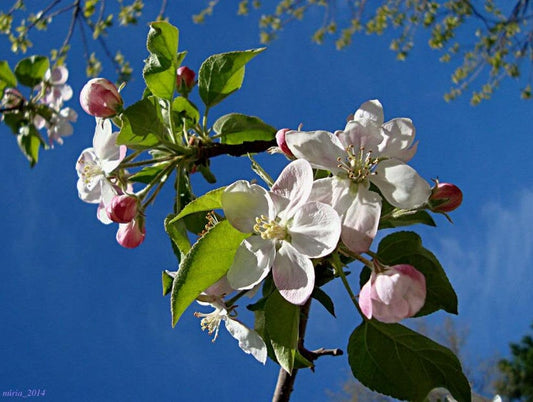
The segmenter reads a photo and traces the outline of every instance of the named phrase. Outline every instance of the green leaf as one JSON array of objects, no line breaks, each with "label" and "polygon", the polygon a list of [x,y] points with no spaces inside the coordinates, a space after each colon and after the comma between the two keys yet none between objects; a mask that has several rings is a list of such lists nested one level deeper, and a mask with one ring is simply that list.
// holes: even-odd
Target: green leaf
[{"label": "green leaf", "polygon": [[162,271],[162,280],[163,296],[165,296],[171,292],[174,278],[175,272],[171,272],[167,270],[163,270],[165,271]]},{"label": "green leaf", "polygon": [[15,71],[15,75],[19,82],[24,86],[33,87],[40,83],[43,79],[46,72],[49,68],[49,61],[47,57],[34,55],[30,57],[23,59],[16,64]]},{"label": "green leaf", "polygon": [[8,61],[0,61],[0,99],[3,95],[3,92],[6,87],[17,87],[17,82],[16,78],[14,74],[11,70],[7,62]]},{"label": "green leaf", "polygon": [[141,183],[148,184],[159,174],[168,166],[169,162],[162,162],[164,163],[159,163],[155,165],[145,167],[139,171],[132,175],[128,177],[128,181],[136,182]]},{"label": "green leaf", "polygon": [[265,329],[267,333],[274,351],[278,363],[291,375],[294,366],[295,358],[298,347],[300,307],[290,303],[282,297],[278,291],[274,291],[268,299],[265,305]]},{"label": "green leaf", "polygon": [[29,125],[21,128],[20,130],[20,134],[17,135],[17,141],[20,148],[22,152],[28,160],[30,162],[30,166],[33,168],[38,161],[39,151],[42,141],[37,131],[33,125]]},{"label": "green leaf", "polygon": [[150,23],[150,28],[147,39],[147,48],[150,54],[145,63],[143,74],[146,84],[152,94],[164,99],[171,100],[174,94],[176,85],[176,72],[178,65],[177,53],[178,49],[179,32],[177,28],[166,22],[162,21]]},{"label": "green leaf", "polygon": [[440,309],[442,309],[450,313],[457,314],[458,305],[457,296],[448,279],[445,272],[436,257],[428,250],[422,246],[421,238],[414,232],[403,231],[394,233],[382,239],[378,247],[378,260],[388,265],[405,264],[412,265],[425,276],[427,293],[425,304],[416,316],[421,316],[429,314]]},{"label": "green leaf", "polygon": [[[381,217],[379,224],[379,229],[393,228],[418,224],[423,224],[435,227],[436,225],[430,214],[424,210],[410,211],[396,208],[386,201],[386,199],[382,197],[382,210]],[[379,192],[379,189],[373,187],[373,191]]]},{"label": "green leaf", "polygon": [[335,312],[334,304],[332,300],[328,294],[324,292],[321,288],[317,287],[316,286],[313,290],[311,297],[312,297],[321,303],[328,312],[334,317],[336,317]]},{"label": "green leaf", "polygon": [[166,131],[166,129],[162,122],[161,110],[158,101],[156,97],[150,96],[139,101],[125,109],[122,115],[122,126],[117,139],[117,144],[122,145],[126,145],[131,148],[138,149],[152,148],[156,145],[160,143],[159,137],[163,136]]},{"label": "green leaf", "polygon": [[179,96],[174,99],[172,106],[172,111],[174,114],[174,118],[181,126],[182,122],[182,117],[189,121],[189,126],[192,126],[198,123],[200,116],[199,112],[196,106],[190,101],[186,98]]},{"label": "green leaf", "polygon": [[202,237],[194,245],[181,263],[173,283],[171,299],[172,325],[175,326],[184,311],[198,296],[203,291],[223,277],[227,272],[232,264],[237,249],[243,240],[249,236],[233,228],[228,221],[222,221],[212,228]]},{"label": "green leaf", "polygon": [[353,331],[350,337],[347,350],[349,363],[355,377],[363,384],[373,390],[402,400],[417,401],[423,401],[431,390],[437,387],[445,387],[457,401],[471,401],[470,387],[467,379],[463,373],[460,362],[450,350],[419,334],[399,324],[385,324],[373,320],[365,321]]},{"label": "green leaf", "polygon": [[220,136],[220,142],[228,144],[241,144],[246,141],[266,140],[270,140],[274,139],[277,130],[273,127],[265,123],[261,120],[259,118],[236,113],[233,113],[222,116],[214,123],[213,128],[216,133]]},{"label": "green leaf", "polygon": [[427,211],[419,210],[411,213],[399,213],[395,215],[385,218],[387,219],[380,220],[379,225],[379,229],[393,228],[412,225],[417,224],[423,224],[435,227],[436,225],[433,219]]},{"label": "green leaf", "polygon": [[175,220],[176,214],[171,214],[166,217],[164,224],[165,229],[171,240],[174,246],[178,249],[175,253],[178,261],[182,261],[185,255],[190,251],[191,245],[188,237],[186,228],[184,220]]},{"label": "green leaf", "polygon": [[254,57],[266,49],[264,48],[249,50],[232,52],[213,55],[206,59],[200,68],[198,78],[199,93],[204,103],[208,108],[217,104],[232,93],[240,88],[244,79],[245,65]]},{"label": "green leaf", "polygon": [[221,200],[222,194],[226,187],[222,187],[217,189],[210,191],[202,196],[197,198],[193,200],[184,207],[181,211],[170,223],[174,223],[188,215],[198,212],[203,211],[209,211],[222,208]]}]

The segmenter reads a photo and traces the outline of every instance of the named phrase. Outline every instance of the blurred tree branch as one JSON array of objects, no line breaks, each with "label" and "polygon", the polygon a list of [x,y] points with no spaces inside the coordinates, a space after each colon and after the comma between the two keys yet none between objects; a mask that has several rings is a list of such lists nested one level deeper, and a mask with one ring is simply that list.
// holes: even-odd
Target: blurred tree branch
[{"label": "blurred tree branch", "polygon": [[[533,54],[533,30],[530,25],[533,15],[529,0],[518,0],[514,2],[502,2],[508,11],[502,10],[494,0],[473,1],[457,0],[384,0],[369,2],[365,0],[279,0],[273,9],[257,0],[241,0],[237,10],[238,15],[247,15],[252,13],[251,9],[263,13],[259,17],[260,37],[262,42],[266,43],[276,39],[285,27],[296,20],[302,20],[310,10],[323,8],[323,19],[312,36],[313,41],[320,44],[325,42],[328,36],[334,38],[337,49],[343,49],[349,46],[357,34],[381,35],[390,29],[398,33],[390,42],[390,49],[395,52],[398,60],[405,60],[415,43],[415,39],[420,40],[417,32],[420,27],[429,31],[428,46],[443,52],[439,61],[448,62],[453,60],[457,62],[451,77],[452,87],[444,96],[446,100],[452,100],[471,89],[471,104],[477,104],[489,97],[505,78],[518,79],[522,74],[524,69],[528,69],[521,92],[522,98],[530,98]],[[213,11],[218,2],[211,0],[203,11],[192,17],[197,22],[203,22]]]}]

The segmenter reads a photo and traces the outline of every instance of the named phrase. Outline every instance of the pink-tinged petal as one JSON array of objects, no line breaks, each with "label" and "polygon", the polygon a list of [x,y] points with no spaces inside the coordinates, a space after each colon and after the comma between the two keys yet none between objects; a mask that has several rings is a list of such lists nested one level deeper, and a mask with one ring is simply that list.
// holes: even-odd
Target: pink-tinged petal
[{"label": "pink-tinged petal", "polygon": [[291,239],[291,244],[297,251],[306,256],[312,258],[319,258],[328,255],[334,250],[338,243],[341,231],[341,222],[339,216],[332,207],[322,203],[316,202],[310,202],[301,206],[295,214],[288,231]]},{"label": "pink-tinged petal", "polygon": [[221,198],[221,203],[226,217],[232,226],[244,233],[251,233],[255,230],[253,228],[256,223],[255,219],[259,216],[264,215],[271,219],[275,217],[275,212],[273,203],[267,191],[263,187],[241,180],[232,184],[225,189]]},{"label": "pink-tinged petal", "polygon": [[400,279],[400,275],[391,273],[390,275],[385,274],[377,275],[374,285],[376,293],[378,297],[384,304],[389,305],[394,300],[396,295],[403,294],[405,290],[405,286]]},{"label": "pink-tinged petal", "polygon": [[300,305],[304,304],[310,297],[314,287],[315,279],[315,274],[313,265],[310,259],[304,256],[287,242],[283,242],[283,244],[276,255],[272,269],[273,279],[276,286],[282,296],[288,301],[293,304]]},{"label": "pink-tinged petal", "polygon": [[408,285],[404,296],[409,305],[409,317],[414,315],[424,306],[427,291],[426,288],[426,282],[425,277],[422,273],[412,266],[407,264],[401,264],[392,267],[405,278],[409,278]]},{"label": "pink-tinged petal", "polygon": [[203,292],[207,295],[218,297],[223,297],[233,292],[234,290],[229,283],[227,276],[224,276],[214,284],[212,285]]},{"label": "pink-tinged petal", "polygon": [[250,289],[263,280],[268,274],[273,263],[276,253],[274,241],[269,240],[265,240],[258,236],[252,236],[243,241],[237,250],[233,263],[227,274],[228,282],[232,288],[240,290]]},{"label": "pink-tinged petal", "polygon": [[414,316],[422,307],[425,303],[426,291],[425,277],[411,265],[404,264],[389,267],[385,267],[379,272],[372,272],[371,279],[364,287],[361,293],[359,302],[365,315],[368,318],[372,317],[382,322],[391,323],[396,323],[406,318]]},{"label": "pink-tinged petal", "polygon": [[358,302],[361,309],[366,318],[371,319],[373,315],[373,308],[372,310],[373,305],[371,296],[372,294],[371,280],[369,280],[361,289],[359,296],[359,300]]},{"label": "pink-tinged petal", "polygon": [[292,215],[289,211],[306,202],[311,192],[313,185],[313,173],[311,165],[305,159],[300,159],[292,162],[283,169],[278,178],[271,188],[271,192],[272,192],[289,200],[289,203],[286,207],[288,217]]},{"label": "pink-tinged petal", "polygon": [[314,168],[329,170],[333,173],[337,173],[343,171],[338,166],[339,163],[337,159],[346,157],[346,149],[335,135],[326,131],[316,131],[308,132],[290,131],[285,134],[286,143],[293,154],[298,158],[308,160]]},{"label": "pink-tinged petal", "polygon": [[352,251],[356,253],[367,252],[377,232],[381,211],[381,198],[378,194],[367,189],[360,185],[353,201],[345,213],[342,225],[342,229],[341,238],[344,244]]},{"label": "pink-tinged petal", "polygon": [[417,143],[412,146],[415,136],[415,128],[411,120],[407,118],[396,118],[383,124],[381,133],[383,140],[379,146],[379,150],[380,154],[389,157],[398,159],[404,162],[407,162],[412,159],[417,149]]},{"label": "pink-tinged petal", "polygon": [[374,152],[378,150],[378,145],[382,141],[382,137],[380,135],[380,126],[377,125],[370,121],[366,126],[357,121],[348,122],[344,131],[336,134],[346,149],[349,145],[353,147],[357,153],[359,149],[363,149],[367,152]]},{"label": "pink-tinged petal", "polygon": [[364,126],[372,125],[381,126],[384,121],[384,117],[383,108],[381,104],[378,100],[371,100],[362,104],[359,108],[354,114],[353,120],[358,122]]},{"label": "pink-tinged petal", "polygon": [[65,84],[68,79],[69,74],[68,69],[64,66],[58,66],[51,70],[48,70],[45,74],[45,80],[50,82],[53,85],[60,85]]},{"label": "pink-tinged petal", "polygon": [[389,305],[375,301],[373,307],[373,315],[376,320],[386,323],[395,323],[399,322],[403,319],[409,317],[409,307],[407,302],[402,299],[398,299],[393,303]]},{"label": "pink-tinged petal", "polygon": [[146,231],[143,219],[135,219],[130,222],[126,224],[119,224],[119,228],[116,234],[116,239],[118,243],[122,246],[126,248],[136,248],[143,242],[145,237]]},{"label": "pink-tinged petal", "polygon": [[427,202],[431,192],[430,186],[413,168],[398,160],[394,159],[389,159],[379,163],[375,171],[375,174],[370,177],[371,182],[375,184],[379,189],[388,202],[396,207],[404,209],[412,209],[418,207]]},{"label": "pink-tinged petal", "polygon": [[237,320],[229,318],[224,319],[226,328],[233,338],[239,341],[239,346],[245,353],[250,354],[258,361],[264,364],[266,363],[267,355],[267,348],[265,343],[256,331],[250,329]]}]

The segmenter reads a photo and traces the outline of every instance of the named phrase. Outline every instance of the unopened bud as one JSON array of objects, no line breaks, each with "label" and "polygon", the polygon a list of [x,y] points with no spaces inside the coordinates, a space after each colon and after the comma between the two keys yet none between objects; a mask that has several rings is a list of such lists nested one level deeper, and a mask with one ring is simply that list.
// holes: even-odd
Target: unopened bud
[{"label": "unopened bud", "polygon": [[462,192],[456,185],[449,183],[441,183],[436,180],[436,185],[433,187],[429,202],[431,210],[437,212],[450,212],[454,210],[460,206],[462,202],[463,197]]},{"label": "unopened bud", "polygon": [[126,248],[135,248],[141,244],[144,240],[146,231],[145,232],[144,218],[139,218],[141,219],[136,218],[127,223],[120,224],[116,235],[116,239],[118,243],[122,246]]},{"label": "unopened bud", "polygon": [[294,158],[293,154],[289,148],[286,142],[285,136],[288,131],[292,131],[289,129],[285,128],[277,131],[276,136],[276,141],[278,146],[285,155],[290,158]]},{"label": "unopened bud", "polygon": [[110,203],[106,206],[106,213],[109,219],[117,223],[127,223],[133,220],[137,216],[138,210],[138,200],[136,197],[124,194],[114,196]]},{"label": "unopened bud", "polygon": [[104,78],[94,78],[87,82],[80,92],[80,103],[84,111],[90,115],[97,117],[106,118],[114,116],[122,111],[123,105],[123,100],[116,87],[112,82]]},{"label": "unopened bud", "polygon": [[186,66],[182,66],[177,69],[176,84],[177,90],[180,94],[185,95],[189,93],[195,84],[195,72]]},{"label": "unopened bud", "polygon": [[379,272],[373,271],[370,279],[362,288],[359,297],[359,304],[364,315],[369,319],[374,318],[379,321],[387,323],[396,323],[405,318],[412,317],[423,307],[426,297],[426,283],[424,275],[412,266],[407,264],[402,264],[383,268]]}]

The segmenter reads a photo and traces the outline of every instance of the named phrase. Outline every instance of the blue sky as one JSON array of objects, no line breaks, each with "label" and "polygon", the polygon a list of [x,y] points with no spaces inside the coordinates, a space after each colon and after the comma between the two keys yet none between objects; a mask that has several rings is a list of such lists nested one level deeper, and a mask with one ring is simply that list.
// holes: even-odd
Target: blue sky
[{"label": "blue sky", "polygon": [[[236,342],[223,330],[215,343],[200,329],[199,320],[192,315],[202,307],[189,308],[174,330],[170,324],[169,299],[161,296],[160,274],[163,269],[176,270],[176,262],[161,223],[172,207],[170,187],[147,212],[147,239],[141,247],[132,251],[121,248],[115,241],[115,228],[97,222],[95,207],[78,200],[74,164],[80,152],[91,144],[95,120],[83,114],[75,99],[70,102],[80,114],[73,136],[51,151],[43,152],[37,167],[31,171],[7,128],[0,125],[0,164],[3,174],[1,250],[3,279],[0,284],[0,391],[46,388],[48,400],[138,400],[199,401],[270,400],[278,369],[271,361],[264,367],[240,351]],[[519,340],[530,325],[532,294],[533,187],[530,155],[533,142],[531,123],[532,104],[519,99],[518,82],[506,81],[491,100],[473,108],[465,96],[449,104],[441,97],[449,87],[450,66],[438,63],[438,53],[427,49],[423,32],[407,62],[396,62],[385,38],[357,37],[355,45],[342,52],[335,51],[332,44],[321,46],[310,43],[311,21],[320,21],[320,14],[311,14],[304,23],[291,24],[278,39],[248,65],[243,88],[211,111],[211,119],[233,111],[255,115],[277,128],[302,126],[306,129],[343,129],[346,116],[367,100],[377,98],[384,104],[385,118],[410,117],[414,122],[420,144],[412,165],[428,180],[435,177],[460,185],[465,197],[463,206],[453,214],[454,226],[437,215],[438,228],[415,228],[423,237],[424,245],[437,254],[459,296],[458,326],[468,326],[467,358],[473,361],[482,356],[507,355],[509,342]],[[169,8],[170,21],[180,28],[180,50],[190,51],[184,63],[196,71],[204,59],[214,53],[260,47],[255,19],[235,16],[232,7],[220,7],[204,26],[191,24],[190,15],[199,10],[185,2],[177,2]],[[337,319],[333,319],[319,304],[313,305],[306,344],[310,348],[346,347],[349,334],[360,322],[340,284],[330,283],[326,288],[336,303]],[[350,374],[345,356],[318,359],[316,373],[299,372],[293,397],[293,401],[323,401],[327,390],[338,390]],[[144,19],[138,28],[117,31],[111,43],[128,44],[123,50],[134,66],[134,80],[122,91],[127,105],[136,101],[142,93],[141,72],[146,30]],[[246,159],[221,158],[211,161],[220,186],[254,176]],[[67,65],[71,73],[70,83],[77,94],[85,81],[78,35]],[[276,176],[286,163],[282,156],[261,157],[272,176]],[[5,42],[0,42],[0,54],[15,65]],[[211,188],[195,177],[198,193]],[[45,45],[35,38],[37,49]]]}]

